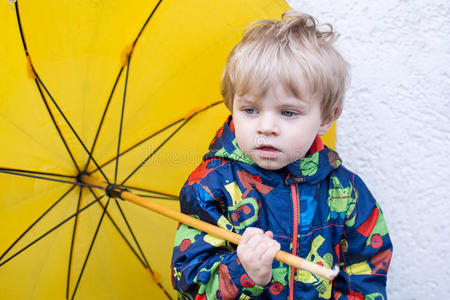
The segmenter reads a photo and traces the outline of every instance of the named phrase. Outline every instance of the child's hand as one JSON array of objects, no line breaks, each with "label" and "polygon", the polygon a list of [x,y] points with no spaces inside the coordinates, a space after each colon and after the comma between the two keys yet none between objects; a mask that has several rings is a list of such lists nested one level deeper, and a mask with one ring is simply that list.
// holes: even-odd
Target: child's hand
[{"label": "child's hand", "polygon": [[273,233],[270,231],[263,232],[261,229],[253,227],[247,227],[244,232],[237,248],[237,255],[243,267],[251,279],[259,286],[265,286],[271,281],[272,275],[272,265],[275,255],[280,249],[280,245],[277,241],[273,240]]}]

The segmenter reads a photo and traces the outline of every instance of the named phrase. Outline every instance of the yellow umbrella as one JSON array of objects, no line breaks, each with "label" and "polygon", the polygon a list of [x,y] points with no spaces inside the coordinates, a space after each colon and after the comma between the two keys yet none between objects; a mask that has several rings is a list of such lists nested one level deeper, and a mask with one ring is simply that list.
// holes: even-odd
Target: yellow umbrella
[{"label": "yellow umbrella", "polygon": [[[223,123],[228,112],[220,102],[219,83],[226,56],[249,22],[263,18],[277,18],[289,7],[282,1],[260,0],[122,1],[24,1],[1,2],[0,12],[2,39],[0,50],[0,136],[3,141],[0,152],[0,299],[54,299],[58,298],[99,299],[155,299],[175,297],[170,281],[170,258],[176,222],[149,212],[133,204],[114,199],[80,181],[80,174],[87,174],[104,182],[121,184],[134,192],[170,208],[178,209],[177,195],[188,174],[199,162],[217,128]],[[334,143],[334,134],[329,142]]]}]

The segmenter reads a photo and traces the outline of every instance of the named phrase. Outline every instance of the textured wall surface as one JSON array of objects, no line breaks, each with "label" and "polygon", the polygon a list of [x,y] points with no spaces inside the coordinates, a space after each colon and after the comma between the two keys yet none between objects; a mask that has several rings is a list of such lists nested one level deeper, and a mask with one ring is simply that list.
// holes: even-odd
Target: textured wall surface
[{"label": "textured wall surface", "polygon": [[339,1],[323,0],[310,1],[290,0],[289,4],[296,9],[313,15],[322,23],[330,22],[341,35],[337,45],[352,67],[352,84],[346,96],[344,112],[338,124],[338,139],[337,148],[346,166],[360,174],[382,207],[394,245],[394,254],[388,278],[388,299],[449,299],[450,287],[450,167],[450,2],[446,0],[393,0],[365,1],[343,0]]}]

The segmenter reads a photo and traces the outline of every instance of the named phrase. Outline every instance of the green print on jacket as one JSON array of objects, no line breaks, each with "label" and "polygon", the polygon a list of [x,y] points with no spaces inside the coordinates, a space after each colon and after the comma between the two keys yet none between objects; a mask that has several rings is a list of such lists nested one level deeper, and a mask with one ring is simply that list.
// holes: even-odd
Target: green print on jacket
[{"label": "green print on jacket", "polygon": [[303,176],[312,176],[316,174],[319,166],[319,153],[317,152],[312,155],[308,157],[302,158],[300,161],[300,169]]},{"label": "green print on jacket", "polygon": [[[213,264],[211,268],[201,268],[194,280],[194,282],[199,286],[198,293],[201,295],[206,293],[207,299],[213,299],[217,298],[217,292],[219,289],[219,279],[218,270],[222,261],[218,261]],[[209,279],[206,283],[198,278],[202,276],[205,271],[209,275]]]},{"label": "green print on jacket", "polygon": [[272,269],[272,282],[278,282],[285,286],[288,284],[287,278],[288,274],[288,270],[286,266],[283,263],[279,262],[278,262],[280,266]]},{"label": "green print on jacket", "polygon": [[[357,294],[359,295],[352,297],[355,299],[373,300],[385,300],[385,298],[383,294],[381,293],[375,292],[377,293],[366,294],[368,295]],[[347,297],[340,295],[338,296],[337,296],[336,300],[347,299],[348,299]],[[365,298],[360,298],[363,297]]]},{"label": "green print on jacket", "polygon": [[[229,194],[232,200],[233,205],[228,207],[228,216],[233,225],[234,230],[238,231],[245,228],[258,220],[259,210],[259,206],[257,201],[254,197],[249,197],[243,198],[253,187],[246,190],[243,195],[237,182],[232,182],[225,185],[225,188]],[[272,190],[272,188],[262,184],[256,180],[251,181],[252,177],[249,181],[249,177],[246,172],[242,172],[237,174],[238,175],[245,188],[245,184],[250,185],[255,187],[255,189],[262,193],[266,194]]]},{"label": "green print on jacket", "polygon": [[[196,241],[196,236],[201,234],[203,232],[197,229],[193,228],[181,223],[176,233],[174,245],[177,247],[181,246],[183,248],[188,248],[190,244]],[[184,243],[183,247],[181,245]]]},{"label": "green print on jacket", "polygon": [[388,234],[388,232],[384,218],[378,203],[376,203],[376,208],[373,210],[371,215],[367,221],[362,224],[358,230],[358,232],[368,237],[366,241],[366,245],[369,246],[369,245],[375,248],[381,247],[380,242],[381,238]]},{"label": "green print on jacket", "polygon": [[373,294],[369,294],[364,297],[364,300],[385,300],[384,296],[382,295],[384,294],[378,293],[371,293]]},{"label": "green print on jacket", "polygon": [[329,214],[327,220],[341,218],[346,220],[345,224],[350,227],[351,227],[355,224],[356,214],[351,218],[349,218],[353,211],[354,210],[357,198],[357,193],[355,190],[355,198],[352,197],[353,187],[350,183],[349,187],[344,188],[342,184],[337,177],[333,176],[331,178],[333,187],[328,190],[328,204],[330,208]]},{"label": "green print on jacket", "polygon": [[[236,230],[240,230],[245,228],[252,224],[258,220],[258,215],[259,207],[257,202],[255,198],[250,197],[240,201],[237,205],[231,206],[227,209],[231,220],[233,221],[233,225]],[[237,222],[241,219],[241,215],[245,215],[242,222]],[[253,207],[253,213],[251,212]]]},{"label": "green print on jacket", "polygon": [[[312,283],[316,289],[320,298],[327,299],[331,298],[332,286],[329,280],[325,278],[318,276],[314,275],[309,272],[304,270],[298,269],[296,277],[295,276],[296,281],[300,281],[304,283]],[[330,268],[332,267],[333,259],[333,255],[330,253],[326,253],[323,257],[319,255],[318,250],[321,247],[325,240],[323,236],[319,235],[312,240],[311,250],[305,260]]]},{"label": "green print on jacket", "polygon": [[232,144],[234,148],[232,153],[229,153],[224,147],[219,150],[215,153],[215,157],[228,158],[226,159],[234,160],[246,163],[252,165],[256,165],[251,158],[250,158],[243,153],[241,149],[237,146],[237,142],[235,138],[232,142]]}]

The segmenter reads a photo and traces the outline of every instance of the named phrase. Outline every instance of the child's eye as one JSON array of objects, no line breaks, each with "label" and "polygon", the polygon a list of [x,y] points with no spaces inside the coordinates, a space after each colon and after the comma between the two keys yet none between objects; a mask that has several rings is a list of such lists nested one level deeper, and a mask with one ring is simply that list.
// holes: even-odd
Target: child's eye
[{"label": "child's eye", "polygon": [[295,116],[296,114],[297,116],[297,113],[293,111],[283,111],[281,112],[282,116],[290,118]]},{"label": "child's eye", "polygon": [[245,113],[250,115],[251,114],[255,114],[257,112],[255,108],[244,108],[243,110]]}]

